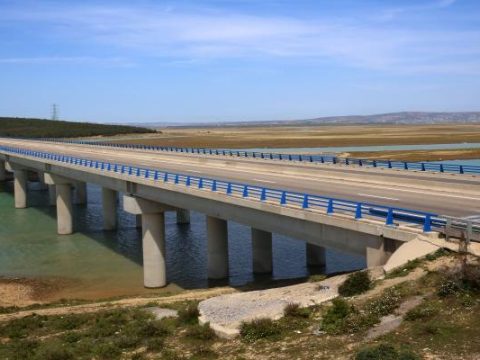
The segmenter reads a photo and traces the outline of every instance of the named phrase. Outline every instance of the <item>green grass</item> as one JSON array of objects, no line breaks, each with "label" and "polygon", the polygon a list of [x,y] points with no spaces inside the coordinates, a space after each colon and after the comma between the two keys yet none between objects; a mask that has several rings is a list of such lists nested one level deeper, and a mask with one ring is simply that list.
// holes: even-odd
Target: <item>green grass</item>
[{"label": "green grass", "polygon": [[363,349],[358,352],[355,358],[357,360],[420,360],[420,357],[414,353],[408,350],[402,350],[398,351],[395,347],[389,344],[381,344],[372,346]]}]

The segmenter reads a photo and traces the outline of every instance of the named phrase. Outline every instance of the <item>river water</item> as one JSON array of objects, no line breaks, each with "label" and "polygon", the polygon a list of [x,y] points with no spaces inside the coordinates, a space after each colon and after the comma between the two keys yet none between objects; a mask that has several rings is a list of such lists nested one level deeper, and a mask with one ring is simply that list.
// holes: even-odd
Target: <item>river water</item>
[{"label": "river water", "polygon": [[[48,206],[48,192],[35,190],[37,184],[33,183],[29,196],[29,209],[14,209],[11,184],[6,185],[6,191],[0,192],[0,277],[42,277],[72,280],[65,293],[61,293],[58,297],[89,298],[137,294],[149,292],[143,288],[141,233],[135,226],[135,217],[121,210],[121,203],[118,207],[119,229],[113,232],[102,232],[101,199],[100,187],[88,185],[88,206],[75,206],[75,223],[77,232],[69,236],[56,236],[55,208]],[[190,225],[176,225],[175,213],[166,214],[167,275],[170,282],[183,288],[200,288],[212,285],[207,279],[207,263],[205,215],[192,212]],[[257,281],[266,281],[265,276],[255,278],[252,274],[250,228],[229,221],[229,250],[230,272],[229,284],[235,286]],[[305,257],[305,242],[273,234],[273,252],[274,270],[271,278],[276,279],[300,278],[309,275]],[[360,256],[354,256],[333,251],[327,251],[326,273],[357,269],[365,266],[365,259]]]}]

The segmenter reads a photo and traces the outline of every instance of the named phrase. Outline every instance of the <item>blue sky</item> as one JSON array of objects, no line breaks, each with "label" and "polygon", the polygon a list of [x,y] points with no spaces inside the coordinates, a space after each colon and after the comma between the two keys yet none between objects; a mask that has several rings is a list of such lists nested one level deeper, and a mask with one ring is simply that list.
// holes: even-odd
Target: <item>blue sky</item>
[{"label": "blue sky", "polygon": [[0,116],[50,117],[52,103],[58,103],[61,119],[103,122],[184,122],[298,119],[335,115],[366,114],[400,111],[480,111],[480,0],[419,0],[415,1],[363,0],[274,0],[146,1],[44,1],[0,0]]}]

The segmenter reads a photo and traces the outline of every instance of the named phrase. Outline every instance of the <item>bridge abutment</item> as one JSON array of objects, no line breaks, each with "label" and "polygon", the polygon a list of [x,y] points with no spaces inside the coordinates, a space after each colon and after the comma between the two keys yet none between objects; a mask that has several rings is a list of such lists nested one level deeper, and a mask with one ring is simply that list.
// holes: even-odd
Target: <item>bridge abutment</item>
[{"label": "bridge abutment", "polygon": [[321,267],[325,267],[326,265],[326,251],[324,247],[316,245],[310,243],[306,243],[306,251],[307,265],[310,266]]},{"label": "bridge abutment", "polygon": [[207,216],[206,221],[207,226],[208,254],[208,278],[213,279],[223,279],[228,277],[229,273],[228,244],[228,230],[227,221],[225,220],[210,216]]},{"label": "bridge abutment", "polygon": [[267,273],[271,273],[273,269],[272,250],[272,233],[259,229],[253,228],[251,229],[252,243],[252,254],[253,272],[258,274]]},{"label": "bridge abutment", "polygon": [[117,217],[116,213],[117,203],[117,191],[108,188],[102,187],[102,196],[103,218],[103,229],[109,231],[107,230],[112,230],[116,229],[117,225]]},{"label": "bridge abutment", "polygon": [[177,224],[190,224],[190,211],[185,209],[177,209],[176,214],[176,218]]}]

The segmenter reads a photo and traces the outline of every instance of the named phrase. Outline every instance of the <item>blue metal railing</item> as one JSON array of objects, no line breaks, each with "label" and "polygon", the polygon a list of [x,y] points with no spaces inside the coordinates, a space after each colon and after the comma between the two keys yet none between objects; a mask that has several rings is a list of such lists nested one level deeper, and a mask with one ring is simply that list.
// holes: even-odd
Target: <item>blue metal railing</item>
[{"label": "blue metal railing", "polygon": [[289,154],[266,152],[236,150],[183,147],[174,147],[132,144],[120,144],[116,143],[76,140],[40,139],[46,141],[112,147],[169,152],[224,156],[252,158],[271,160],[275,160],[318,163],[323,164],[327,163],[331,164],[352,165],[363,167],[368,167],[392,169],[429,172],[449,173],[458,174],[480,174],[480,166],[457,164],[446,164],[426,162],[410,162],[387,160],[378,160],[342,157],[326,154],[313,155],[295,154]]},{"label": "blue metal railing", "polygon": [[243,183],[239,183],[222,180],[139,167],[70,156],[47,152],[37,151],[7,146],[0,146],[0,152],[43,159],[91,169],[101,172],[106,172],[156,182],[160,182],[220,193],[230,196],[242,197],[250,200],[273,203],[283,206],[290,206],[308,211],[321,209],[330,215],[335,213],[348,214],[358,220],[366,217],[380,219],[388,226],[395,226],[395,222],[415,224],[422,226],[424,232],[430,232],[432,228],[445,226],[445,221],[441,219],[434,213],[353,201],[310,194],[270,188]]}]

